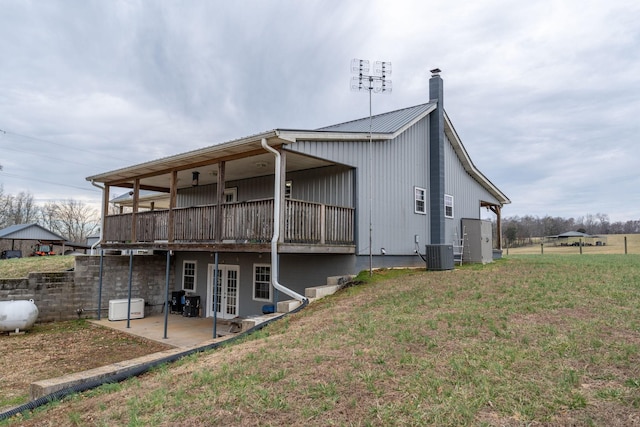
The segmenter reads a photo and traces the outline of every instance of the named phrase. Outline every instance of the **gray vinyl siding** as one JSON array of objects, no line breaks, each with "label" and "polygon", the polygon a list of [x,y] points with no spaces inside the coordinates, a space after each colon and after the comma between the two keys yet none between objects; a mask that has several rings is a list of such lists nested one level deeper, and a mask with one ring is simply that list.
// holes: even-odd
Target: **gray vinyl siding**
[{"label": "gray vinyl siding", "polygon": [[420,235],[420,245],[428,244],[428,215],[414,214],[414,185],[428,190],[428,158],[429,118],[427,117],[414,125],[393,140],[372,141],[372,171],[369,170],[369,141],[300,141],[286,146],[290,150],[356,167],[355,183],[357,196],[356,205],[357,220],[356,229],[357,254],[362,255],[369,255],[369,204],[370,184],[373,188],[372,231],[372,252],[376,255],[380,254],[381,248],[385,248],[387,254],[414,254],[414,235]]},{"label": "gray vinyl siding", "polygon": [[[292,195],[293,199],[346,207],[354,207],[353,181],[354,177],[353,170],[347,166],[338,165],[288,173],[286,179],[292,181]],[[225,188],[237,188],[237,197],[239,202],[268,198],[273,198],[274,174],[245,180],[231,181],[226,183]],[[177,206],[182,207],[206,205],[216,203],[216,184],[193,187],[180,190],[177,196]]]},{"label": "gray vinyl siding", "polygon": [[455,232],[459,237],[462,234],[461,223],[461,218],[469,218],[480,219],[480,202],[485,201],[497,204],[500,204],[495,198],[464,170],[464,167],[454,151],[448,138],[445,145],[445,194],[450,195],[454,197],[454,219],[446,218],[445,223],[445,242],[453,242]]}]

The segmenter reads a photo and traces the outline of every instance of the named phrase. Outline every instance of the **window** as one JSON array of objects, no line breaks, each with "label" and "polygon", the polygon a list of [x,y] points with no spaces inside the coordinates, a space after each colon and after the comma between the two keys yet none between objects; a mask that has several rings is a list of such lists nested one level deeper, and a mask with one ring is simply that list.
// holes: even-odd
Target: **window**
[{"label": "window", "polygon": [[264,301],[271,301],[271,269],[270,265],[266,264],[255,264],[254,267],[253,296],[253,300]]},{"label": "window", "polygon": [[285,191],[284,198],[287,199],[291,199],[292,193],[292,182],[293,181],[289,180],[285,182]]},{"label": "window", "polygon": [[224,190],[224,203],[233,203],[237,202],[237,187],[232,187],[234,188],[228,188]]},{"label": "window", "polygon": [[418,187],[414,187],[415,213],[422,214],[426,214],[426,189]]},{"label": "window", "polygon": [[453,218],[454,216],[454,197],[446,194],[444,196],[444,205],[445,217],[449,218]]},{"label": "window", "polygon": [[183,266],[183,271],[182,290],[189,292],[195,292],[196,288],[196,271],[197,273],[196,265],[197,265],[195,261],[184,261]]}]

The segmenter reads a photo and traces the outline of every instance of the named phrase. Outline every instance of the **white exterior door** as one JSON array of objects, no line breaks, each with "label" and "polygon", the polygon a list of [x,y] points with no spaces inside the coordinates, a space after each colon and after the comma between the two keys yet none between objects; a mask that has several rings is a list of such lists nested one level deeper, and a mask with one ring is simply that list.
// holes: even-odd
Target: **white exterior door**
[{"label": "white exterior door", "polygon": [[218,265],[218,281],[214,285],[215,271],[215,264],[209,264],[208,275],[207,306],[207,317],[214,317],[214,309],[219,318],[229,319],[237,317],[238,312],[239,288],[239,266],[231,265]]}]

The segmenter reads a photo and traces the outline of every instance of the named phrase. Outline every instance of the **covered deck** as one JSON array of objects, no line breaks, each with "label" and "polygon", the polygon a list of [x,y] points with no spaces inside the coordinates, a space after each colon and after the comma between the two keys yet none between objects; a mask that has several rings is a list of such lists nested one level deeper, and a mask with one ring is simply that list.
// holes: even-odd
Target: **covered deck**
[{"label": "covered deck", "polygon": [[[126,247],[168,249],[197,249],[204,245],[209,247],[216,244],[216,250],[239,250],[239,245],[246,245],[248,250],[267,251],[273,232],[273,219],[274,199],[264,199],[258,201],[157,210],[110,215],[105,218],[104,242],[103,247]],[[352,253],[354,249],[354,209],[296,200],[287,199],[285,203],[281,242],[292,252],[301,251],[303,247],[317,246],[324,252],[333,252]]]},{"label": "covered deck", "polygon": [[[354,200],[347,200],[344,205],[333,205],[322,197],[318,200],[294,199],[287,187],[287,175],[331,167],[350,169],[331,161],[289,151],[284,147],[296,139],[282,136],[280,131],[276,130],[196,150],[93,176],[86,179],[103,190],[103,214],[101,247],[111,249],[147,249],[189,251],[227,251],[268,252],[274,229],[274,212],[278,212],[280,236],[278,243],[280,252],[299,253],[355,253],[355,217]],[[244,183],[254,191],[247,199],[237,201],[237,183]],[[119,196],[111,207],[110,192],[115,188],[129,188],[129,198]],[[275,176],[273,190],[268,190],[271,185],[252,187],[257,182],[271,176]]]}]

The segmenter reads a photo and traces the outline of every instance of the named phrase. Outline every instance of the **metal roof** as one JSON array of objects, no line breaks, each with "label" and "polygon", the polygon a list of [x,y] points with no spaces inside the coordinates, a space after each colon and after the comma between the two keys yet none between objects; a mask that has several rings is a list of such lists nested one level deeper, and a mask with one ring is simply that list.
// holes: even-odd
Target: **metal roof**
[{"label": "metal roof", "polygon": [[395,133],[411,122],[425,113],[436,107],[436,103],[426,103],[373,116],[360,119],[338,124],[316,129],[316,131],[349,132],[369,132],[371,123],[371,131],[375,133]]},{"label": "metal roof", "polygon": [[[264,164],[271,164],[273,156],[262,148],[261,139],[265,138],[270,146],[284,145],[302,140],[327,140],[344,141],[364,139],[369,136],[370,124],[374,139],[392,139],[437,108],[436,101],[422,104],[356,120],[311,130],[277,129],[246,137],[163,158],[88,177],[88,181],[106,183],[111,185],[120,186],[137,178],[144,178],[147,188],[161,190],[168,187],[168,175],[171,170],[178,170],[178,180],[186,185],[190,185],[190,173],[194,170],[202,171],[206,165],[212,170],[200,175],[201,180],[213,177],[217,170],[217,162],[224,160],[233,162],[235,167],[227,169],[226,180],[232,180],[255,176],[254,167],[257,163]],[[465,169],[503,204],[511,203],[509,199],[475,167],[445,111],[445,131],[451,142]],[[289,153],[287,163],[287,172],[331,164],[325,160]]]},{"label": "metal roof", "polygon": [[[150,208],[152,202],[155,208],[169,208],[168,194],[163,192],[140,190],[139,193],[139,206],[142,207]],[[133,205],[133,191],[129,191],[111,199],[110,203],[122,206],[129,206]]]},{"label": "metal roof", "polygon": [[35,223],[30,224],[21,224],[10,226],[4,229],[0,230],[0,239],[19,240],[30,240],[53,241],[60,241],[64,242],[66,239],[54,233]]},{"label": "metal roof", "polygon": [[125,181],[141,175],[151,175],[168,171],[175,169],[187,168],[197,163],[204,164],[208,162],[223,158],[232,158],[235,156],[241,156],[248,151],[255,150],[260,150],[265,151],[261,147],[261,138],[268,138],[270,145],[276,145],[287,141],[277,141],[277,136],[275,131],[269,131],[263,133],[210,146],[174,155],[92,176],[85,178],[89,181],[103,182],[120,180]]},{"label": "metal roof", "polygon": [[[356,133],[369,133],[369,117],[357,120],[314,130],[303,130],[277,129],[222,143],[162,158],[92,176],[85,178],[89,181],[118,183],[127,181],[140,176],[150,176],[167,172],[173,169],[189,169],[195,164],[203,164],[212,163],[221,159],[237,159],[252,152],[255,159],[255,152],[265,151],[261,146],[261,139],[266,138],[270,146],[275,146],[292,142],[298,137],[317,139],[321,138],[340,139],[345,139],[345,134]],[[372,117],[372,131],[376,133],[394,133],[409,125],[436,107],[436,103],[427,103],[378,115]],[[292,162],[303,160],[299,158],[291,158]],[[269,154],[265,152],[264,157],[270,158]]]},{"label": "metal roof", "polygon": [[595,237],[586,233],[575,231],[569,231],[555,236],[559,238],[572,237],[584,237],[586,238],[591,237]]}]

